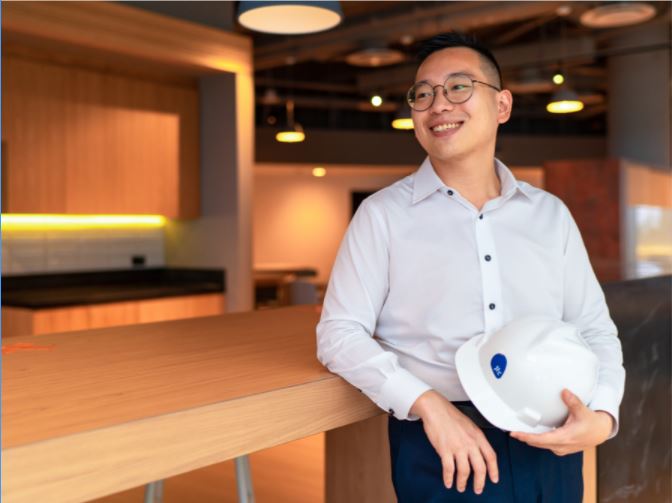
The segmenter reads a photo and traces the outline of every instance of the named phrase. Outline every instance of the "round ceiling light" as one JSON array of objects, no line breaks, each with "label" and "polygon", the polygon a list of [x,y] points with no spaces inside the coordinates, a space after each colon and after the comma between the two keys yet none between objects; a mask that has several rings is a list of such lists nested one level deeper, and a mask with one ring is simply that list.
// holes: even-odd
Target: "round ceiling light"
[{"label": "round ceiling light", "polygon": [[384,47],[369,47],[349,54],[345,59],[348,64],[361,67],[377,67],[386,66],[399,63],[403,61],[404,57],[403,53],[397,50]]},{"label": "round ceiling light", "polygon": [[582,14],[580,20],[583,25],[593,28],[609,28],[630,25],[640,23],[648,20],[654,17],[656,13],[655,8],[650,4],[646,2],[615,2],[601,5],[587,11]]},{"label": "round ceiling light", "polygon": [[410,109],[407,104],[403,104],[397,111],[391,124],[394,129],[401,130],[413,130],[414,128],[413,119],[412,121]]},{"label": "round ceiling light", "polygon": [[584,108],[584,104],[581,100],[576,92],[567,87],[564,87],[554,93],[550,101],[547,105],[546,110],[551,113],[559,114],[574,113],[580,111]]},{"label": "round ceiling light", "polygon": [[339,1],[312,1],[284,0],[282,1],[240,1],[238,12],[238,21],[246,28],[263,33],[293,35],[313,33],[327,30],[334,27],[340,23],[343,17]]}]

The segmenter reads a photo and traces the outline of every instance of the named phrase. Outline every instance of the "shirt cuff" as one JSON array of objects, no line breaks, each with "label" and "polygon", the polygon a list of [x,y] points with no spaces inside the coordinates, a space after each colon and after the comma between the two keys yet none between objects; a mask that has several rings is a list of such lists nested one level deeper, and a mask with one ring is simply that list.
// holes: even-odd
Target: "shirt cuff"
[{"label": "shirt cuff", "polygon": [[589,405],[589,408],[594,411],[603,411],[609,413],[614,419],[614,425],[611,433],[608,439],[614,438],[619,430],[619,405],[620,401],[616,392],[609,387],[599,385]]},{"label": "shirt cuff", "polygon": [[389,376],[381,389],[379,406],[398,419],[403,420],[416,420],[420,417],[410,414],[410,409],[420,395],[433,388],[404,369],[398,369],[395,373]]}]

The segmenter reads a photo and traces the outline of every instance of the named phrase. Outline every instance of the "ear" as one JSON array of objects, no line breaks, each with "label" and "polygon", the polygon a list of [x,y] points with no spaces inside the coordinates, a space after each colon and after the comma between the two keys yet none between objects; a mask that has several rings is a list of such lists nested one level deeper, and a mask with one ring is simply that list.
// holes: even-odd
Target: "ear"
[{"label": "ear", "polygon": [[510,91],[505,89],[498,94],[497,103],[497,119],[499,124],[503,124],[509,120],[512,110],[513,99],[512,95]]}]

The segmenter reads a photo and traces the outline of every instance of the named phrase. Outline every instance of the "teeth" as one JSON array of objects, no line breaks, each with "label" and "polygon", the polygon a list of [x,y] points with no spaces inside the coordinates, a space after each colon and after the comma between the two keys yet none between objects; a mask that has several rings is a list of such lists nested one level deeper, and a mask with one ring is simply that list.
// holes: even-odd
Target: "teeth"
[{"label": "teeth", "polygon": [[431,129],[436,132],[440,132],[444,131],[448,129],[453,129],[458,127],[462,124],[458,122],[456,123],[451,123],[441,124],[436,126]]}]

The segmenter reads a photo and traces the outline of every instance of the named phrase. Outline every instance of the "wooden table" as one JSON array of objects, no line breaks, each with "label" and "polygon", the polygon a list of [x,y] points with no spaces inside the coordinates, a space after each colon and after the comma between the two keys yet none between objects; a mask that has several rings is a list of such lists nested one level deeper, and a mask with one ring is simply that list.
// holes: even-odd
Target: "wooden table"
[{"label": "wooden table", "polygon": [[315,358],[315,328],[320,314],[316,306],[301,306],[264,311],[40,336],[12,338],[3,345],[2,406],[2,499],[8,503],[46,501],[51,503],[84,501],[192,470],[327,430],[327,502],[356,501],[390,501],[389,466],[381,425],[386,416],[363,395],[340,378],[327,372]]}]

